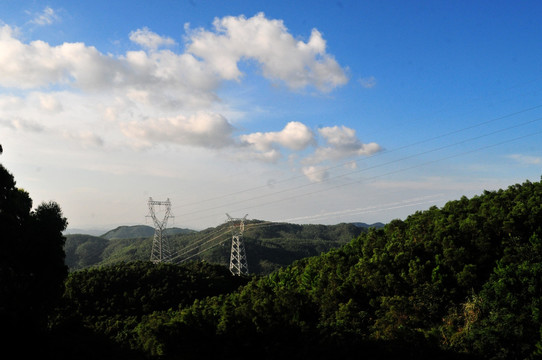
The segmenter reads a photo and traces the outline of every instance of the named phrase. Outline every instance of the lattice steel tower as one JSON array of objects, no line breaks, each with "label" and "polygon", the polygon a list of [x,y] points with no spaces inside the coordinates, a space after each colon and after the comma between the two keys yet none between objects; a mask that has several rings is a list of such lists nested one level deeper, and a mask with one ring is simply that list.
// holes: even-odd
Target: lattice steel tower
[{"label": "lattice steel tower", "polygon": [[[171,254],[167,236],[165,232],[167,226],[168,218],[173,217],[171,214],[171,203],[169,198],[165,201],[155,201],[150,197],[148,202],[149,212],[149,216],[153,219],[155,230],[151,252],[150,261],[154,263],[169,262],[171,258]],[[164,216],[163,219],[159,220],[155,211],[155,206],[165,206]]]},{"label": "lattice steel tower", "polygon": [[248,275],[248,264],[244,244],[242,239],[244,230],[244,223],[248,214],[241,218],[233,218],[228,214],[226,214],[229,220],[232,234],[232,241],[230,261],[230,270],[233,275]]}]

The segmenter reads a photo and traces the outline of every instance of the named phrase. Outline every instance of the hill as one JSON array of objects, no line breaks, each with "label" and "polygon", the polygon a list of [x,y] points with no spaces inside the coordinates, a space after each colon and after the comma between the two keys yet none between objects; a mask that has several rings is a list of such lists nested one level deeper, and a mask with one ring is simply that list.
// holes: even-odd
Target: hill
[{"label": "hill", "polygon": [[90,235],[99,237],[107,231],[107,228],[103,228],[99,229],[95,228],[68,228],[62,233],[65,235],[71,235],[75,234],[84,235]]},{"label": "hill", "polygon": [[[525,182],[499,191],[486,191],[482,195],[448,202],[441,208],[434,207],[414,213],[404,220],[394,220],[381,229],[371,228],[346,244],[319,255],[298,260],[266,276],[254,277],[235,291],[221,291],[219,295],[193,299],[202,293],[180,295],[178,308],[169,303],[153,309],[154,301],[147,302],[147,297],[156,293],[158,299],[168,289],[176,291],[176,275],[170,278],[171,284],[159,284],[148,269],[132,270],[128,267],[103,273],[83,272],[81,279],[96,291],[101,291],[96,275],[117,281],[109,290],[108,299],[99,302],[108,313],[93,314],[94,307],[76,312],[85,326],[126,350],[134,351],[149,359],[196,359],[213,357],[274,359],[279,358],[338,358],[401,359],[540,359],[542,353],[542,183]],[[348,227],[326,228],[280,224],[276,227],[253,226],[253,235],[282,238],[327,234],[321,240],[340,235]],[[72,291],[68,286],[69,303],[86,304],[88,293]],[[149,275],[149,288],[144,292],[138,291],[138,277],[129,275],[133,272]],[[126,313],[124,303],[133,303],[134,313]],[[73,321],[69,311],[66,322]],[[140,302],[149,307],[140,310]],[[81,284],[77,279],[70,286]]]},{"label": "hill", "polygon": [[80,234],[74,234],[72,235],[65,235],[66,241],[64,246],[65,256],[65,264],[71,269],[78,269],[87,267],[102,262],[102,254],[109,244],[109,240],[103,238],[90,235]]},{"label": "hill", "polygon": [[[264,222],[257,220],[247,221],[244,239],[250,272],[256,274],[267,274],[294,261],[305,257],[318,255],[329,250],[344,245],[367,229],[352,224],[324,225],[302,225]],[[120,227],[104,234],[101,239],[88,235],[66,235],[66,264],[73,270],[96,265],[105,265],[123,261],[148,260],[151,252],[154,229],[150,235],[145,236],[147,229],[143,226],[136,227]],[[216,264],[229,265],[231,235],[228,223],[198,232],[184,230],[168,237],[174,258],[174,262],[181,262],[186,259],[194,261],[205,261]],[[131,238],[119,238],[130,234],[145,235]],[[112,239],[106,241],[103,237]]]},{"label": "hill", "polygon": [[383,223],[379,222],[371,224],[369,224],[361,222],[354,222],[353,225],[363,228],[368,228],[366,229],[373,228],[379,229],[384,227],[386,225]]},{"label": "hill", "polygon": [[[101,237],[108,240],[115,239],[127,239],[149,237],[154,236],[155,229],[153,227],[145,225],[136,225],[132,226],[120,226],[112,230],[111,230],[100,236]],[[193,230],[177,228],[169,228],[165,230],[166,235],[187,234],[197,232]]]}]

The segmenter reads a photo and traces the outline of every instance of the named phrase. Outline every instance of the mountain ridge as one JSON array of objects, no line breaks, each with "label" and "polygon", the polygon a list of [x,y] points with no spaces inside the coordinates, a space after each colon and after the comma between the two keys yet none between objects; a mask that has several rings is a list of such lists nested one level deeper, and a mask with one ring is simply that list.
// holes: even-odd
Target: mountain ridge
[{"label": "mountain ridge", "polygon": [[[329,225],[274,223],[258,220],[249,220],[246,224],[244,240],[251,273],[266,274],[302,258],[314,256],[345,244],[377,224],[345,223]],[[120,226],[105,233],[101,236],[78,234],[67,234],[65,247],[66,255],[66,264],[72,270],[95,266],[111,264],[116,262],[141,261],[148,260],[150,256],[154,232],[154,228],[143,225],[135,226]],[[198,231],[176,228],[168,229],[168,238],[175,261],[203,261],[225,265],[229,265],[230,248],[227,243],[231,237],[227,224],[222,224],[216,227]]]},{"label": "mountain ridge", "polygon": [[[110,240],[115,239],[127,239],[143,237],[149,237],[154,236],[155,228],[147,225],[133,225],[131,226],[119,226],[116,228],[103,233],[100,237]],[[198,231],[185,228],[172,227],[165,230],[166,235],[171,235],[193,233]]]}]

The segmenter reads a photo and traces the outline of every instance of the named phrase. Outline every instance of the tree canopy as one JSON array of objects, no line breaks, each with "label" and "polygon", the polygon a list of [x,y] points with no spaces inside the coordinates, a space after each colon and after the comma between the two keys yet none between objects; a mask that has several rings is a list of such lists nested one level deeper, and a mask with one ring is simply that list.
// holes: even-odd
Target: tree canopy
[{"label": "tree canopy", "polygon": [[[0,321],[10,333],[2,339],[24,350],[47,351],[59,359],[199,359],[208,357],[262,359],[319,357],[385,359],[542,359],[542,182],[517,184],[505,189],[448,202],[441,208],[433,207],[413,214],[404,220],[395,220],[380,229],[374,228],[362,232],[346,244],[317,256],[303,258],[264,276],[239,277],[232,275],[225,266],[198,261],[182,265],[156,264],[147,261],[121,262],[67,273],[63,249],[66,220],[56,202],[43,203],[33,210],[29,194],[17,187],[12,175],[0,165],[0,223],[3,233],[0,258]],[[262,228],[257,230],[271,234],[291,228],[299,236],[319,236],[318,227],[305,228],[285,225],[281,228]],[[337,227],[327,240],[344,236],[350,230]]]},{"label": "tree canopy", "polygon": [[33,210],[31,198],[27,192],[17,187],[13,176],[0,163],[0,229],[2,230],[0,260],[0,322],[9,333],[2,338],[8,343],[15,344],[27,343],[41,337],[46,330],[48,317],[62,295],[64,282],[67,275],[67,268],[64,263],[64,238],[62,234],[66,227],[67,223],[58,204],[53,202],[43,203]]},{"label": "tree canopy", "polygon": [[[301,260],[266,277],[253,280],[239,291],[224,296],[207,298],[173,312],[152,314],[140,324],[138,336],[145,352],[173,359],[182,352],[187,358],[195,358],[203,353],[212,354],[215,348],[231,356],[238,352],[255,356],[265,349],[263,358],[312,356],[330,354],[344,358],[354,358],[362,352],[368,358],[458,358],[519,359],[540,357],[542,320],[541,316],[542,228],[542,184],[526,182],[506,189],[449,202],[442,208],[434,207],[411,215],[405,220],[395,220],[380,230],[374,229],[361,235],[345,246],[322,255]],[[199,339],[216,345],[205,347]]]}]

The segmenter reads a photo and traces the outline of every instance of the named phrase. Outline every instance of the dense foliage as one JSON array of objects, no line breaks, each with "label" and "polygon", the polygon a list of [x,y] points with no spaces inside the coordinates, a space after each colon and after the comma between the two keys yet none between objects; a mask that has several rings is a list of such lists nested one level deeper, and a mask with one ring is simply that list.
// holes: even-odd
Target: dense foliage
[{"label": "dense foliage", "polygon": [[103,317],[119,315],[126,316],[141,316],[148,313],[191,305],[195,299],[230,292],[247,283],[245,278],[232,276],[226,267],[204,263],[190,263],[184,266],[177,266],[163,263],[155,264],[148,262],[130,262],[95,268],[70,273],[66,282],[64,298],[66,307],[63,309],[72,314],[81,314],[87,317]]},{"label": "dense foliage", "polygon": [[191,305],[197,299],[231,292],[246,284],[249,278],[233,276],[226,267],[199,262],[180,266],[168,264],[154,264],[150,262],[130,262],[71,272],[65,284],[65,291],[62,304],[58,309],[52,325],[58,344],[62,349],[60,353],[68,358],[90,359],[99,358],[142,358],[141,345],[138,336],[140,323],[153,312],[167,312]]},{"label": "dense foliage", "polygon": [[[113,239],[127,239],[148,237],[152,237],[155,231],[154,227],[149,226],[145,225],[135,225],[133,226],[120,226],[112,230],[111,230],[100,236],[102,238],[110,240]],[[187,234],[196,232],[193,230],[187,229],[183,229],[174,227],[174,228],[165,229],[164,233],[168,235],[183,234]]]},{"label": "dense foliage", "polygon": [[312,356],[330,354],[344,358],[357,358],[362,352],[369,358],[454,358],[467,357],[501,359],[539,358],[541,354],[542,258],[542,184],[528,182],[506,189],[450,202],[440,209],[435,207],[412,215],[404,221],[395,220],[381,230],[374,229],[361,235],[346,246],[317,257],[301,260],[266,277],[253,280],[238,292],[197,301],[191,306],[172,311],[153,313],[140,324],[139,343],[147,354],[171,358],[196,358],[205,355],[232,357],[237,353],[267,358]]},{"label": "dense foliage", "polygon": [[[123,262],[66,273],[62,233],[67,223],[56,203],[45,203],[32,210],[32,201],[26,192],[17,188],[12,175],[0,166],[0,223],[3,233],[0,257],[0,319],[7,334],[1,337],[3,348],[14,347],[22,358],[32,353],[62,359],[144,359],[259,358],[263,359],[325,357],[348,359],[542,359],[542,182],[528,182],[468,199],[464,197],[441,208],[434,207],[391,222],[382,229],[373,228],[361,233],[347,244],[317,256],[300,259],[265,276],[233,277],[225,267],[198,261],[181,266],[146,262]],[[261,227],[247,236],[255,244],[263,238],[280,248],[291,240],[304,255],[303,237],[326,243],[348,235],[348,226],[331,229],[305,228],[287,224],[280,227]],[[102,257],[110,246],[98,238],[85,249],[77,245],[66,250]],[[134,240],[122,240],[133,246]]]},{"label": "dense foliage", "polygon": [[63,216],[60,208],[55,202],[43,203],[32,211],[32,201],[28,193],[17,187],[13,176],[0,164],[0,228],[2,232],[0,244],[0,322],[4,331],[0,343],[5,350],[7,343],[19,352],[20,357],[27,353],[27,349],[38,345],[46,333],[48,316],[62,294],[64,280],[67,274],[67,268],[64,264],[64,238],[61,232],[66,229],[67,221]]},{"label": "dense foliage", "polygon": [[89,235],[77,234],[72,235],[67,235],[67,238],[64,249],[66,255],[65,260],[66,265],[71,269],[79,269],[88,267],[96,264],[102,261],[102,253],[109,244],[109,240],[99,237]]},{"label": "dense foliage", "polygon": [[[244,236],[244,240],[251,273],[263,275],[290,264],[294,261],[306,257],[315,256],[345,244],[367,229],[350,224],[326,225],[301,225],[264,222],[252,219],[247,225]],[[141,234],[142,227],[123,227],[111,231],[100,237],[85,235],[67,235],[66,248],[66,263],[72,271],[92,266],[113,264],[124,261],[149,260],[152,244],[152,236],[126,239],[114,238],[105,242],[104,236],[126,236],[130,234]],[[183,229],[172,229],[178,232],[168,237],[174,254],[184,254],[174,259],[180,261],[189,256],[191,261],[205,261],[218,264],[229,265],[231,233],[227,223],[214,228],[210,228],[197,233]],[[213,247],[217,242],[222,244]],[[202,251],[210,247],[208,251]]]}]

